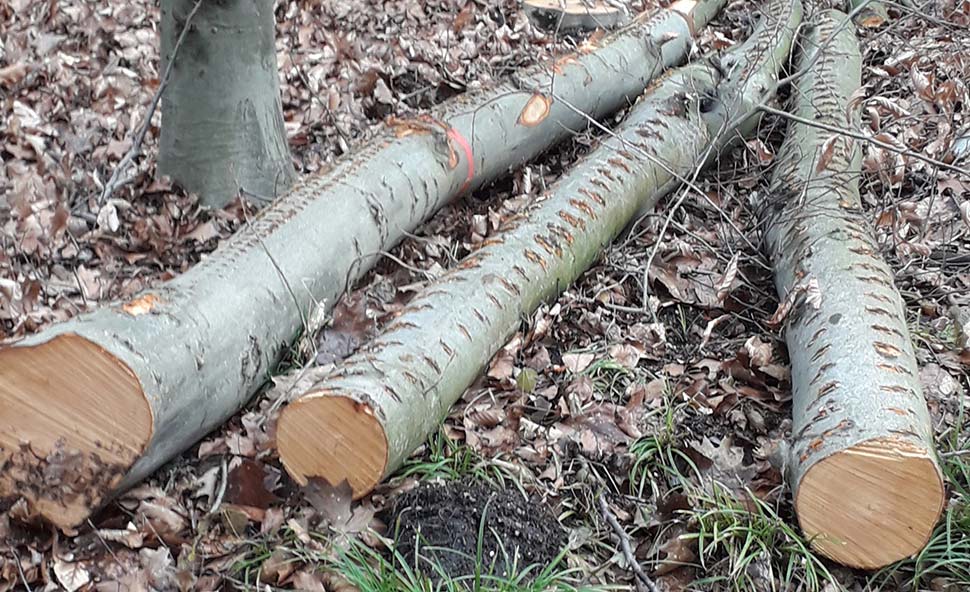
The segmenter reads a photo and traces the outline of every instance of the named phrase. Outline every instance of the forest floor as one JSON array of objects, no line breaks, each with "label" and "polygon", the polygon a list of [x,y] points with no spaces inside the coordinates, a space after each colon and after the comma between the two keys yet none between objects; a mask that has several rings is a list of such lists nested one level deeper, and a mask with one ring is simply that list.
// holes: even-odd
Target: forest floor
[{"label": "forest floor", "polygon": [[[296,487],[280,467],[271,428],[289,383],[278,379],[240,414],[71,534],[24,525],[16,507],[0,518],[0,590],[167,590],[178,589],[431,590],[435,586],[506,590],[634,589],[637,585],[623,543],[661,590],[966,590],[970,583],[970,454],[970,430],[965,423],[970,355],[953,311],[970,309],[970,180],[866,144],[862,190],[864,205],[903,295],[947,479],[948,501],[943,519],[924,554],[875,573],[848,570],[812,554],[795,523],[788,489],[768,458],[790,430],[788,361],[779,329],[767,324],[778,304],[759,232],[757,210],[786,122],[767,118],[757,139],[736,148],[698,178],[704,196],[676,193],[635,224],[580,281],[528,319],[455,408],[445,425],[386,484],[360,502]],[[212,212],[154,175],[159,120],[155,117],[131,183],[100,204],[100,188],[124,155],[158,85],[157,6],[149,1],[115,2],[0,0],[0,334],[10,341],[176,276],[213,250],[254,212],[240,201]],[[297,170],[309,176],[379,132],[386,116],[404,117],[568,48],[578,41],[534,30],[514,1],[419,0],[320,2],[280,1],[277,9],[283,107]],[[864,50],[864,122],[880,139],[941,159],[969,159],[970,3],[916,0],[918,10],[890,3],[891,22],[859,31]],[[324,372],[369,338],[425,283],[456,264],[547,187],[598,140],[589,131],[440,213],[394,250],[338,304],[329,323],[285,361],[281,371]],[[722,49],[747,36],[758,5],[744,0],[732,2],[700,40],[700,52]],[[419,527],[429,540],[464,553],[416,549],[412,537]],[[397,537],[397,555],[386,548]]]}]

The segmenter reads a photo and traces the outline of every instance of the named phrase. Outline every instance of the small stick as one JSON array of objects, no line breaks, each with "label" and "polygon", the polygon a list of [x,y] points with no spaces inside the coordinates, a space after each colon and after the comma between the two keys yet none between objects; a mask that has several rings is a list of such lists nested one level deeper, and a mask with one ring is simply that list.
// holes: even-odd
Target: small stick
[{"label": "small stick", "polygon": [[17,568],[18,573],[25,590],[28,592],[34,592],[27,580],[26,575],[23,570],[21,563],[20,557],[15,548],[11,545],[10,550],[14,558]]},{"label": "small stick", "polygon": [[221,466],[221,476],[222,476],[220,489],[214,502],[207,514],[209,516],[213,515],[218,510],[222,503],[227,489],[228,481],[228,464],[225,458],[223,458]]},{"label": "small stick", "polygon": [[650,592],[658,592],[657,586],[649,576],[645,573],[634,555],[629,537],[609,508],[604,496],[601,494],[598,499],[602,516],[610,526],[619,540],[622,552],[636,577]]},{"label": "small stick", "polygon": [[192,20],[201,6],[203,0],[197,0],[193,8],[188,15],[179,37],[173,49],[171,57],[166,66],[161,83],[153,96],[144,120],[136,135],[131,147],[119,163],[104,187],[98,201],[99,206],[104,204],[118,188],[130,182],[130,178],[122,179],[122,174],[126,172],[140,152],[143,143],[151,124],[152,117],[157,109],[160,99],[170,80],[176,58],[185,38]]},{"label": "small stick", "polygon": [[759,110],[804,125],[817,128],[872,144],[879,148],[904,156],[910,157],[924,162],[938,168],[957,173],[970,179],[970,170],[953,165],[931,158],[913,150],[901,148],[894,146],[853,130],[835,127],[821,122],[811,120],[780,110],[764,105],[758,105]]}]

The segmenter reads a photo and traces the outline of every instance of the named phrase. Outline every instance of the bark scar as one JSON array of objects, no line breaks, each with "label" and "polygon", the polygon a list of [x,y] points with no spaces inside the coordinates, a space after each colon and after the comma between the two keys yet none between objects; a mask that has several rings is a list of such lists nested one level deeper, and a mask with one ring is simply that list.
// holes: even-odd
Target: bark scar
[{"label": "bark scar", "polygon": [[548,98],[541,94],[535,93],[529,100],[521,112],[518,121],[519,124],[527,127],[534,127],[542,122],[550,113],[552,101]]}]

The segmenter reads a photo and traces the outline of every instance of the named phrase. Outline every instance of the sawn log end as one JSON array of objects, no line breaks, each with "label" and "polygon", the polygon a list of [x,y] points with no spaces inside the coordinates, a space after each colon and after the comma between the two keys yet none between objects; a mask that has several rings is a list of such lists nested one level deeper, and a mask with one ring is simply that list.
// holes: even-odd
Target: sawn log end
[{"label": "sawn log end", "polygon": [[120,360],[93,342],[74,334],[64,334],[37,345],[11,347],[0,350],[0,499],[5,507],[23,500],[28,504],[20,513],[45,520],[62,529],[71,529],[82,523],[107,499],[148,445],[153,432],[153,419],[150,405],[135,374]]}]

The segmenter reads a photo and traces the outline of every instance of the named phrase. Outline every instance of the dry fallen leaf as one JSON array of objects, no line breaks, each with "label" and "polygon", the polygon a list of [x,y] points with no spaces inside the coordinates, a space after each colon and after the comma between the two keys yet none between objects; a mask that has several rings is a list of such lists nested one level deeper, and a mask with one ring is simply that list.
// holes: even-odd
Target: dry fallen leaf
[{"label": "dry fallen leaf", "polygon": [[746,144],[758,158],[759,164],[766,166],[770,164],[773,160],[775,155],[767,145],[760,139],[755,139],[747,141]]},{"label": "dry fallen leaf", "polygon": [[303,489],[304,495],[309,503],[316,509],[325,520],[332,525],[345,524],[352,517],[352,489],[347,479],[335,486],[329,483],[325,478],[312,478]]},{"label": "dry fallen leaf", "polygon": [[789,291],[784,301],[780,302],[775,312],[765,323],[772,327],[780,327],[792,309],[802,297],[805,304],[816,310],[820,307],[822,297],[817,278],[813,276],[807,276],[801,278]]},{"label": "dry fallen leaf", "polygon": [[28,66],[24,63],[17,64],[13,64],[5,67],[0,67],[0,86],[10,88],[21,80],[28,73]]},{"label": "dry fallen leaf", "polygon": [[100,538],[106,541],[122,544],[131,549],[139,549],[144,545],[145,533],[136,529],[133,523],[129,522],[125,529],[100,529],[96,532]]},{"label": "dry fallen leaf", "polygon": [[91,573],[79,562],[68,562],[55,555],[53,563],[53,570],[58,582],[68,592],[74,592],[90,583],[91,579]]},{"label": "dry fallen leaf", "polygon": [[583,372],[594,361],[595,357],[592,353],[568,353],[562,355],[563,363],[567,370],[575,374]]},{"label": "dry fallen leaf", "polygon": [[772,349],[771,344],[763,341],[757,336],[752,336],[744,343],[744,350],[747,354],[750,360],[752,368],[760,369],[769,365],[772,360]]},{"label": "dry fallen leaf", "polygon": [[823,145],[820,152],[815,169],[816,174],[823,172],[828,166],[833,158],[837,142],[841,136],[837,134],[833,134]]},{"label": "dry fallen leaf", "polygon": [[328,592],[324,585],[322,574],[313,571],[302,570],[294,574],[291,581],[295,589],[305,592]]},{"label": "dry fallen leaf", "polygon": [[630,344],[618,344],[610,347],[608,351],[611,358],[622,366],[629,369],[635,369],[640,360],[642,353],[640,349]]},{"label": "dry fallen leaf", "polygon": [[225,495],[225,501],[231,504],[264,510],[281,500],[268,489],[268,483],[272,483],[274,479],[270,472],[271,468],[261,462],[248,459],[239,459],[239,464],[229,471]]},{"label": "dry fallen leaf", "polygon": [[515,360],[512,354],[505,349],[502,349],[495,355],[490,364],[487,372],[487,376],[492,379],[498,381],[504,381],[512,378],[513,373],[515,366]]}]

